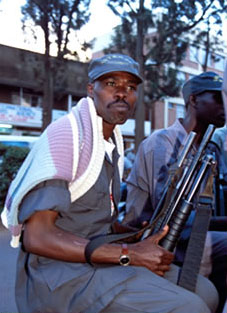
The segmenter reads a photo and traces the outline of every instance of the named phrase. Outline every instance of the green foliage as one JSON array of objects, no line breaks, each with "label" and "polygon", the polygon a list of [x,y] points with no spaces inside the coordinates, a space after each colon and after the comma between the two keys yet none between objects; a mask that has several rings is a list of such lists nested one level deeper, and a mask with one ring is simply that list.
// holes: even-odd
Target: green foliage
[{"label": "green foliage", "polygon": [[[137,59],[141,66],[142,62],[144,71],[142,74],[145,79],[145,94],[150,104],[160,99],[165,96],[177,96],[179,91],[179,83],[177,79],[177,69],[169,69],[170,65],[175,64],[175,68],[181,64],[182,56],[185,52],[187,48],[187,43],[180,39],[178,35],[180,27],[185,25],[183,21],[175,19],[175,5],[173,1],[168,12],[164,11],[161,19],[151,11],[159,5],[153,1],[149,7],[145,7],[143,1],[140,1],[140,7],[134,3],[122,0],[109,0],[108,4],[111,9],[122,18],[122,24],[116,28],[116,33],[110,46],[105,52],[120,52],[128,54],[132,57]],[[143,48],[138,46],[139,40],[139,36],[143,36],[139,43],[143,44]],[[138,26],[142,27],[142,31],[138,34]],[[164,1],[166,6],[167,4],[168,1]]]},{"label": "green foliage", "polygon": [[[115,32],[114,36],[112,36],[112,40],[115,44],[110,46],[106,49],[104,49],[104,53],[112,53],[119,52],[127,54],[128,54],[130,50],[130,56],[134,58],[135,60],[136,56],[136,48],[135,50],[136,44],[136,36],[132,34],[133,23],[127,20],[123,20],[121,25],[117,26]],[[124,36],[121,36],[123,32]]]},{"label": "green foliage", "polygon": [[[37,27],[41,28],[44,36],[45,50],[43,61],[45,70],[45,76],[43,84],[43,106],[42,119],[42,131],[52,122],[52,111],[54,100],[54,91],[60,86],[64,87],[67,81],[65,74],[66,73],[63,60],[73,56],[75,60],[79,60],[80,56],[77,50],[72,51],[69,47],[70,36],[74,35],[74,39],[77,39],[76,31],[80,29],[89,20],[90,14],[89,10],[90,0],[26,0],[25,4],[21,9],[23,17],[22,18],[23,27],[24,31],[30,31],[36,40],[36,31]],[[57,58],[54,59],[50,57],[50,48],[53,43],[57,49]],[[88,43],[84,43],[82,50],[86,50],[90,46]]]},{"label": "green foliage", "polygon": [[5,199],[9,186],[11,182],[14,178],[16,174],[22,163],[26,157],[29,151],[29,149],[28,148],[12,146],[7,146],[3,144],[0,144],[0,154],[1,158],[0,171],[0,211],[2,207],[3,209]]},{"label": "green foliage", "polygon": [[[202,46],[205,53],[204,54],[203,59],[199,58],[197,52],[197,61],[202,67],[204,72],[207,71],[208,64],[208,60],[212,58],[214,62],[216,62],[220,60],[220,56],[218,56],[218,53],[222,54],[224,51],[224,45],[225,47],[224,41],[222,38],[222,29],[220,25],[220,22],[219,15],[216,20],[216,26],[212,25],[209,19],[204,24],[204,28],[198,31],[197,30],[193,31],[194,36],[194,40],[190,43],[198,50]],[[212,37],[212,33],[214,30],[215,28],[216,34],[217,35],[213,36]]]},{"label": "green foliage", "polygon": [[[122,24],[117,28],[111,44],[106,51],[123,52],[137,59],[140,64],[136,48],[139,38],[137,27],[143,18],[142,26],[144,31],[142,33],[144,45],[140,48],[143,52],[143,57],[145,84],[145,94],[151,103],[160,99],[166,96],[178,96],[181,85],[181,83],[177,78],[178,70],[182,64],[189,42],[192,44],[190,37],[190,32],[197,27],[197,36],[195,39],[198,45],[205,45],[207,53],[211,51],[217,51],[217,39],[215,42],[207,41],[207,31],[205,27],[208,21],[212,19],[212,25],[216,26],[217,30],[216,34],[221,34],[221,20],[220,15],[226,12],[227,6],[226,1],[220,0],[216,1],[210,0],[186,0],[179,2],[168,0],[151,0],[149,4],[142,0],[138,1],[116,0],[108,0],[108,5],[116,15],[120,16],[122,20]],[[213,48],[215,43],[215,50]]]},{"label": "green foliage", "polygon": [[[68,50],[69,36],[72,31],[76,31],[80,29],[83,25],[87,23],[90,17],[89,7],[90,3],[90,0],[42,0],[26,0],[25,4],[21,9],[23,17],[22,19],[23,25],[24,30],[30,28],[35,39],[36,37],[35,26],[40,26],[44,33],[45,41],[45,48],[49,55],[49,47],[51,43],[55,43],[57,46],[57,54],[58,58],[62,58],[68,54],[72,54],[78,58],[78,54],[74,51]],[[86,42],[84,47],[85,49],[88,45]],[[33,26],[30,26],[32,20]]]},{"label": "green foliage", "polygon": [[[220,28],[220,14],[226,14],[227,10],[227,5],[226,0],[185,0],[181,1],[163,0],[152,0],[148,1],[142,0],[108,0],[107,4],[114,13],[121,18],[122,24],[117,28],[111,44],[105,52],[112,52],[125,53],[136,59],[139,64],[144,83],[138,90],[138,100],[140,103],[140,107],[136,109],[135,116],[136,121],[135,136],[135,144],[136,150],[144,136],[144,126],[145,112],[144,105],[150,106],[151,110],[152,120],[154,117],[153,104],[167,96],[178,97],[182,83],[178,78],[178,74],[187,50],[189,42],[191,44],[190,32],[197,26],[198,31],[203,30],[203,25],[211,17],[213,24]],[[208,54],[211,46],[211,42],[206,40],[206,53]]]}]

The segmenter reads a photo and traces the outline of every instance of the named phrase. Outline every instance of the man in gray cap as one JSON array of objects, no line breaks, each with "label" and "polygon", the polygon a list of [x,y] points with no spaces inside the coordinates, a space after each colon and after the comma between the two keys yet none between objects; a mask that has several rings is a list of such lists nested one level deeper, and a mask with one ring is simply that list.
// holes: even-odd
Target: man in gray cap
[{"label": "man in gray cap", "polygon": [[[199,146],[209,124],[213,124],[217,127],[222,127],[225,123],[225,114],[221,92],[222,86],[222,78],[214,72],[208,72],[195,76],[186,82],[183,87],[182,91],[185,103],[186,111],[184,119],[177,119],[174,124],[165,129],[157,130],[141,143],[137,153],[135,161],[127,182],[127,190],[128,190],[125,222],[135,226],[145,221],[149,221],[162,195],[165,184],[169,176],[171,166],[178,160],[181,150],[185,145],[188,134],[192,131],[197,133],[191,153],[195,153]],[[220,298],[219,307],[217,312],[222,312],[222,308],[226,297],[226,278],[227,264],[226,260],[227,254],[227,237],[226,232],[209,231],[206,238],[205,247],[200,269],[200,273],[210,278],[215,284],[219,292]],[[182,263],[182,254],[178,253],[183,251],[177,250],[176,260],[178,264]]]},{"label": "man in gray cap", "polygon": [[[177,267],[170,266],[174,255],[158,245],[159,240],[164,237],[168,230],[167,226],[160,232],[143,241],[128,244],[119,242],[111,243],[114,233],[121,230],[117,223],[117,207],[120,197],[120,181],[123,171],[124,154],[122,138],[117,124],[123,124],[133,112],[137,98],[137,87],[142,81],[137,63],[127,55],[113,54],[92,61],[88,70],[89,82],[87,88],[88,97],[81,100],[71,113],[51,124],[45,131],[28,156],[10,187],[2,217],[3,223],[12,231],[12,245],[20,248],[17,267],[16,290],[16,300],[19,313],[51,312],[55,313],[140,312],[203,313],[214,312],[217,303],[216,290],[206,279],[199,280],[198,289],[199,296],[175,285]],[[209,300],[204,295],[205,293],[209,294]],[[120,236],[115,234],[115,240]],[[98,245],[91,246],[98,241]]]}]

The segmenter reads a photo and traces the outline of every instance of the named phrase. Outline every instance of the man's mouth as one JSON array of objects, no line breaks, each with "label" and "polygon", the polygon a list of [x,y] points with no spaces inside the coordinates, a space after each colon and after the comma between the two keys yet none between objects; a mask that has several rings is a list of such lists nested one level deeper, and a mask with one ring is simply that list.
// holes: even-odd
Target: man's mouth
[{"label": "man's mouth", "polygon": [[119,111],[128,111],[130,110],[130,106],[126,103],[122,102],[118,102],[114,103],[110,106],[113,107],[115,109],[117,109]]},{"label": "man's mouth", "polygon": [[128,112],[129,108],[128,105],[124,104],[118,104],[113,107],[119,110],[123,111],[127,110]]}]

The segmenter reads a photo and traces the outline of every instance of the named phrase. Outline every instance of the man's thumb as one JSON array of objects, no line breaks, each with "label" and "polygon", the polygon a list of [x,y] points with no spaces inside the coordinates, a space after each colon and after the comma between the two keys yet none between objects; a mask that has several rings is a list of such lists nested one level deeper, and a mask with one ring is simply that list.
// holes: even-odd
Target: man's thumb
[{"label": "man's thumb", "polygon": [[157,233],[152,236],[154,240],[154,241],[157,245],[161,239],[166,236],[167,232],[168,234],[169,226],[167,225],[165,225],[164,228]]}]

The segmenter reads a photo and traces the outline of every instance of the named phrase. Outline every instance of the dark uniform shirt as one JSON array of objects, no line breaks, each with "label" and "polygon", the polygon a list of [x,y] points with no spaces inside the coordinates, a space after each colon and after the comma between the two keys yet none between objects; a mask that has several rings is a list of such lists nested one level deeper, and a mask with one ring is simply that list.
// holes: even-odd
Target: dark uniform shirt
[{"label": "dark uniform shirt", "polygon": [[[25,252],[22,248],[20,250],[17,268],[16,289],[16,299],[18,306],[19,312],[27,313],[38,312],[42,313],[47,312],[60,313],[79,312],[89,310],[89,312],[98,312],[113,299],[115,295],[122,291],[121,283],[133,276],[133,269],[124,270],[123,267],[107,265],[98,265],[93,267],[85,263],[74,263],[55,260]],[[47,210],[54,210],[60,212],[56,221],[57,226],[76,235],[86,238],[111,232],[111,226],[117,215],[115,210],[115,214],[111,215],[111,207],[109,187],[111,178],[112,178],[112,191],[116,207],[120,197],[120,183],[117,162],[119,156],[115,149],[113,153],[113,166],[106,156],[101,172],[96,182],[87,193],[74,202],[70,204],[70,195],[65,181],[53,180],[45,182],[40,184],[25,197],[20,208],[19,220],[23,223],[36,211]]]}]

